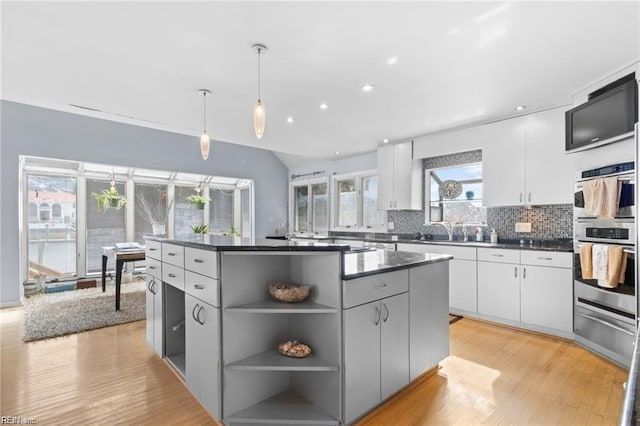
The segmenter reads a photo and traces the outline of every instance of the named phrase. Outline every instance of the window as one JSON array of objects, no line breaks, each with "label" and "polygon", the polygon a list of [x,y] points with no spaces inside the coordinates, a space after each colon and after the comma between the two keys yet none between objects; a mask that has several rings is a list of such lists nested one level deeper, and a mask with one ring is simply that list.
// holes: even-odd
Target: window
[{"label": "window", "polygon": [[251,210],[252,212],[251,199],[251,192],[249,188],[243,188],[240,190],[241,202],[241,225],[240,232],[242,236],[246,238],[251,236],[253,231],[252,232]]},{"label": "window", "polygon": [[[102,247],[113,246],[114,243],[126,241],[125,208],[118,209],[112,208],[102,211],[97,211],[97,200],[90,195],[93,193],[100,193],[104,190],[110,188],[110,180],[86,179],[86,185],[87,189],[86,220],[87,224],[86,235],[86,269],[88,274],[101,272],[102,268]],[[125,195],[125,184],[121,182],[116,182],[115,187],[119,194]],[[110,266],[115,269],[115,265]]]},{"label": "window", "polygon": [[52,209],[52,217],[53,221],[58,222],[60,222],[62,218],[62,212],[60,204],[53,204]]},{"label": "window", "polygon": [[212,186],[209,190],[209,196],[211,197],[211,201],[209,204],[209,232],[214,233],[222,233],[229,232],[234,222],[234,199],[235,189],[225,189],[218,186]]},{"label": "window", "polygon": [[329,229],[328,184],[326,179],[303,182],[292,184],[291,195],[291,199],[292,211],[290,215],[293,219],[292,221],[291,232],[296,233],[304,233],[327,234]]},{"label": "window", "polygon": [[[75,210],[76,190],[76,178],[29,174],[27,178],[29,215],[28,222],[25,227],[27,231],[27,256],[28,260],[27,271],[27,279],[34,279],[37,274],[43,274],[50,278],[59,278],[76,276],[76,225],[71,213]],[[65,210],[65,223],[55,222],[50,222],[50,203]]]},{"label": "window", "polygon": [[482,163],[472,163],[448,167],[426,170],[425,177],[426,198],[430,207],[426,211],[426,223],[445,221],[455,224],[486,224],[486,208],[482,207]]},{"label": "window", "polygon": [[175,185],[175,222],[174,229],[175,237],[178,239],[187,237],[193,234],[192,226],[196,226],[204,224],[204,210],[195,208],[192,205],[187,199],[191,195],[196,193],[194,185],[188,186],[181,186]]},{"label": "window", "polygon": [[336,199],[334,213],[334,229],[338,230],[347,228],[351,230],[356,229],[382,231],[386,231],[386,212],[377,209],[377,176],[370,172],[364,172],[360,173],[334,177]]},{"label": "window", "polygon": [[158,235],[167,233],[168,201],[168,184],[134,183],[134,189],[135,195],[134,240],[140,244],[144,244],[144,235]]}]

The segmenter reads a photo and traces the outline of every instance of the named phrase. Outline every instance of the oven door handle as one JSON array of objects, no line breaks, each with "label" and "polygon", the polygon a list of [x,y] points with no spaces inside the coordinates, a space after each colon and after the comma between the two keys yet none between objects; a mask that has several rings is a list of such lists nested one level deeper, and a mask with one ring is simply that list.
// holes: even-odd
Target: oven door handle
[{"label": "oven door handle", "polygon": [[616,330],[624,333],[633,337],[634,335],[635,334],[621,327],[615,325],[603,320],[593,316],[580,313],[576,313],[576,315],[580,316],[587,319],[594,321],[607,326]]}]

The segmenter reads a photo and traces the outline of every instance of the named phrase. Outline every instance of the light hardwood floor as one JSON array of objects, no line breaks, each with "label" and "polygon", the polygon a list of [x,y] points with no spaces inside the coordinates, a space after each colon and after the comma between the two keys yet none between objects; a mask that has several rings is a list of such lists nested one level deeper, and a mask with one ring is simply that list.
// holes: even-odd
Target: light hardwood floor
[{"label": "light hardwood floor", "polygon": [[[617,424],[623,396],[622,384],[626,379],[627,371],[569,342],[471,320],[464,319],[451,325],[451,356],[441,363],[440,369],[422,378],[360,421],[358,425],[507,424],[566,425]],[[80,333],[76,335],[28,343],[22,343],[23,309],[0,310],[1,364],[0,415],[28,417],[37,420],[38,425],[62,424],[69,425],[145,424],[200,425],[216,424],[190,394],[180,381],[146,344],[144,321]]]}]

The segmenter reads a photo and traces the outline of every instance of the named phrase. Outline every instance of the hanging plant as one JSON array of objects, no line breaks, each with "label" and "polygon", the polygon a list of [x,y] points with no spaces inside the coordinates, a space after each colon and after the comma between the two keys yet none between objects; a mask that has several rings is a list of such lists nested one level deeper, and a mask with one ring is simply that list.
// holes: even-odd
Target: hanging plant
[{"label": "hanging plant", "polygon": [[212,200],[209,196],[201,195],[200,196],[199,191],[195,194],[193,194],[188,197],[187,196],[187,201],[189,201],[195,208],[200,209],[204,209],[205,204]]},{"label": "hanging plant", "polygon": [[120,209],[126,205],[126,200],[125,196],[119,194],[115,187],[115,185],[112,181],[110,188],[104,190],[100,193],[92,193],[91,196],[97,200],[97,212],[106,212],[110,208]]}]

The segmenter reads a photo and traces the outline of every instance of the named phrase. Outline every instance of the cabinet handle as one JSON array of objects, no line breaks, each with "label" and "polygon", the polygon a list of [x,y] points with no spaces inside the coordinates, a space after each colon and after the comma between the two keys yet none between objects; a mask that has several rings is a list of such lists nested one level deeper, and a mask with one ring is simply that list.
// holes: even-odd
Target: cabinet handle
[{"label": "cabinet handle", "polygon": [[376,306],[375,309],[376,318],[374,322],[374,323],[376,326],[380,323],[380,319],[381,315],[378,306]]},{"label": "cabinet handle", "polygon": [[538,257],[539,260],[546,260],[550,261],[554,259],[550,257]]},{"label": "cabinet handle", "polygon": [[204,263],[204,260],[200,259],[194,259],[194,262],[197,263]]},{"label": "cabinet handle", "polygon": [[514,269],[514,275],[517,279],[518,273],[518,269],[517,265]]},{"label": "cabinet handle", "polygon": [[394,207],[397,208],[397,201],[394,201]]},{"label": "cabinet handle", "polygon": [[385,283],[380,284],[382,285],[378,285],[373,288],[377,289],[383,289],[388,287],[389,286]]},{"label": "cabinet handle", "polygon": [[389,203],[389,207],[392,208],[393,206],[393,201],[390,201]]},{"label": "cabinet handle", "polygon": [[523,267],[523,279],[526,279],[526,267]]},{"label": "cabinet handle", "polygon": [[172,278],[176,278],[178,276],[174,275],[176,274],[168,273],[168,276]]},{"label": "cabinet handle", "polygon": [[196,304],[193,309],[192,312],[192,317],[195,321],[199,322],[197,318],[196,317],[196,312],[195,314],[196,309],[200,308],[199,307],[199,304]]},{"label": "cabinet handle", "polygon": [[528,195],[528,201],[531,202],[531,192],[529,192]]},{"label": "cabinet handle", "polygon": [[150,280],[148,283],[147,287],[150,292],[152,292],[151,287],[151,286],[153,282],[153,280]]},{"label": "cabinet handle", "polygon": [[167,256],[176,256],[176,253],[170,252],[166,253],[169,255]]},{"label": "cabinet handle", "polygon": [[149,266],[150,269],[154,270],[157,268],[154,266]]},{"label": "cabinet handle", "polygon": [[504,255],[502,254],[492,254],[493,257],[504,257]]},{"label": "cabinet handle", "polygon": [[384,314],[383,321],[384,322],[386,322],[388,320],[389,316],[389,311],[387,305],[383,303],[382,305],[384,310],[385,316]]},{"label": "cabinet handle", "polygon": [[157,283],[154,278],[152,284],[151,291],[154,295],[157,294]]},{"label": "cabinet handle", "polygon": [[204,308],[205,307],[200,306],[200,307],[196,315],[198,323],[201,323],[199,324],[204,325],[204,320],[200,318],[200,314]]},{"label": "cabinet handle", "polygon": [[523,195],[522,191],[519,195],[519,201],[522,202],[523,200]]},{"label": "cabinet handle", "polygon": [[158,249],[150,247],[147,249],[150,251],[155,251]]},{"label": "cabinet handle", "polygon": [[194,288],[200,290],[206,289],[205,288],[205,286],[200,284],[196,284],[195,286],[194,284]]}]

